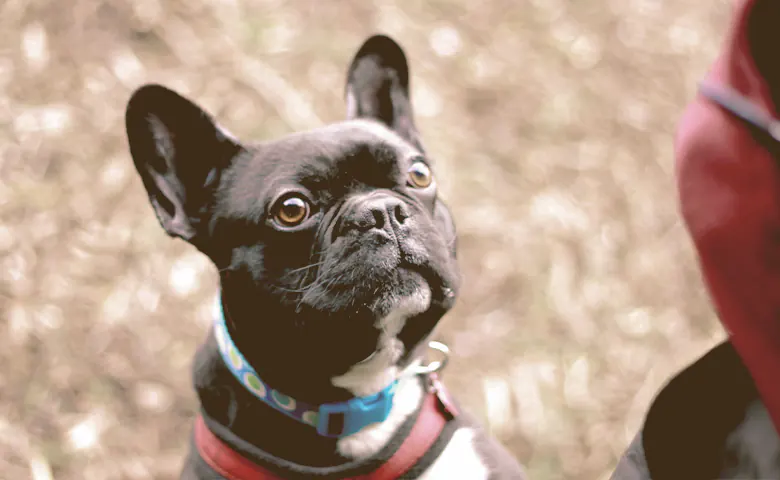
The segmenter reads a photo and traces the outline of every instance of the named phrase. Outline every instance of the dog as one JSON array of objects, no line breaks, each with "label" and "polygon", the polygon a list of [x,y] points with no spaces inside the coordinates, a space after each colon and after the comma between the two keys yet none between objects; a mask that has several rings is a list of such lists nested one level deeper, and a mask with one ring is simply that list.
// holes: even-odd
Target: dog
[{"label": "dog", "polygon": [[262,143],[242,143],[191,101],[161,85],[147,84],[134,91],[126,108],[126,128],[130,153],[160,224],[169,235],[188,241],[211,260],[220,273],[220,292],[215,324],[195,356],[193,378],[200,406],[181,479],[317,478],[522,479],[526,476],[520,463],[448,395],[437,373],[421,364],[428,341],[442,316],[453,307],[459,287],[455,228],[450,210],[439,197],[431,159],[424,148],[413,118],[406,54],[389,36],[374,35],[366,40],[352,59],[346,82],[347,120]]}]

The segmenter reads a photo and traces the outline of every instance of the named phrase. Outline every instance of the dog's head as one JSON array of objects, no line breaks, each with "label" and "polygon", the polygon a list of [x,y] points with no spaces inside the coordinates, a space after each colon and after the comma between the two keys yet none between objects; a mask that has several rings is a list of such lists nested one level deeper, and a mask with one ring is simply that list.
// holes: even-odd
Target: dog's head
[{"label": "dog's head", "polygon": [[[194,103],[159,85],[146,85],[134,93],[127,106],[126,125],[131,153],[157,217],[168,234],[185,239],[211,258],[221,273],[223,302],[228,312],[232,336],[248,360],[273,385],[287,385],[290,377],[324,378],[356,394],[367,394],[372,389],[354,378],[384,375],[380,371],[402,365],[453,303],[459,278],[455,258],[455,230],[448,208],[437,196],[437,183],[414,123],[410,101],[408,64],[401,48],[387,36],[372,36],[359,49],[348,70],[346,90],[348,120],[260,144],[240,143]],[[352,380],[338,380],[348,370],[357,373]]]}]

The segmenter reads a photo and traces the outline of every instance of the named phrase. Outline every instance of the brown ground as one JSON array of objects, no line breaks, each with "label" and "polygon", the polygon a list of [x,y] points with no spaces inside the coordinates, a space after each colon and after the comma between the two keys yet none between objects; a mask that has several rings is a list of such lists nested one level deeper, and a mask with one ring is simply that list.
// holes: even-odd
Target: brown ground
[{"label": "brown ground", "polygon": [[199,100],[239,137],[269,137],[343,118],[342,85],[346,64],[365,36],[378,30],[392,34],[404,45],[410,58],[419,123],[460,229],[460,259],[465,278],[464,294],[439,333],[456,354],[445,376],[451,387],[527,465],[532,479],[604,479],[635,430],[655,391],[669,375],[723,336],[705,297],[689,241],[678,216],[673,175],[672,140],[677,117],[718,48],[729,2],[626,0],[583,1],[547,0],[502,1],[346,2],[255,0],[4,0],[0,2],[0,410],[0,478],[45,480],[173,478],[179,467],[195,406],[189,375],[190,360],[208,325],[208,303],[215,291],[215,272],[193,248],[165,237],[152,214],[126,148],[122,114],[131,90],[147,80],[168,84]]}]

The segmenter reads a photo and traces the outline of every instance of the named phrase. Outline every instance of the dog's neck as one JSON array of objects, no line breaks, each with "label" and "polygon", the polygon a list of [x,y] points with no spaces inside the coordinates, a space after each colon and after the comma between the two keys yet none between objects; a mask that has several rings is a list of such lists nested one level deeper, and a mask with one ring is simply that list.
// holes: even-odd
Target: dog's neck
[{"label": "dog's neck", "polygon": [[319,435],[314,428],[288,416],[260,401],[236,379],[221,355],[213,330],[196,356],[194,371],[195,386],[205,412],[212,418],[227,427],[240,438],[274,457],[312,467],[331,466],[369,457],[383,448],[401,425],[419,406],[423,397],[423,390],[418,379],[408,373],[418,361],[402,372],[397,363],[404,347],[392,335],[393,331],[391,327],[386,329],[380,341],[381,348],[371,357],[343,374],[316,382],[325,401],[344,401],[350,396],[365,396],[377,393],[399,379],[389,416],[381,423],[371,425],[352,435],[340,438],[331,438]]}]

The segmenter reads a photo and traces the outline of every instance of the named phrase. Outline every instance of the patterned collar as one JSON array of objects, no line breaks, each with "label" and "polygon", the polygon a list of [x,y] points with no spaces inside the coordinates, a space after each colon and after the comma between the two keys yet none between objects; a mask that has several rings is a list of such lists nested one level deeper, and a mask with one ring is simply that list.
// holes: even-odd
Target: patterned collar
[{"label": "patterned collar", "polygon": [[398,379],[378,393],[363,397],[355,397],[343,402],[314,405],[298,400],[273,389],[261,380],[256,372],[240,352],[229,335],[221,299],[218,299],[214,325],[214,333],[225,364],[239,382],[256,397],[272,408],[300,422],[314,427],[319,434],[326,437],[339,438],[354,434],[371,424],[383,422],[389,415],[398,382]]}]

